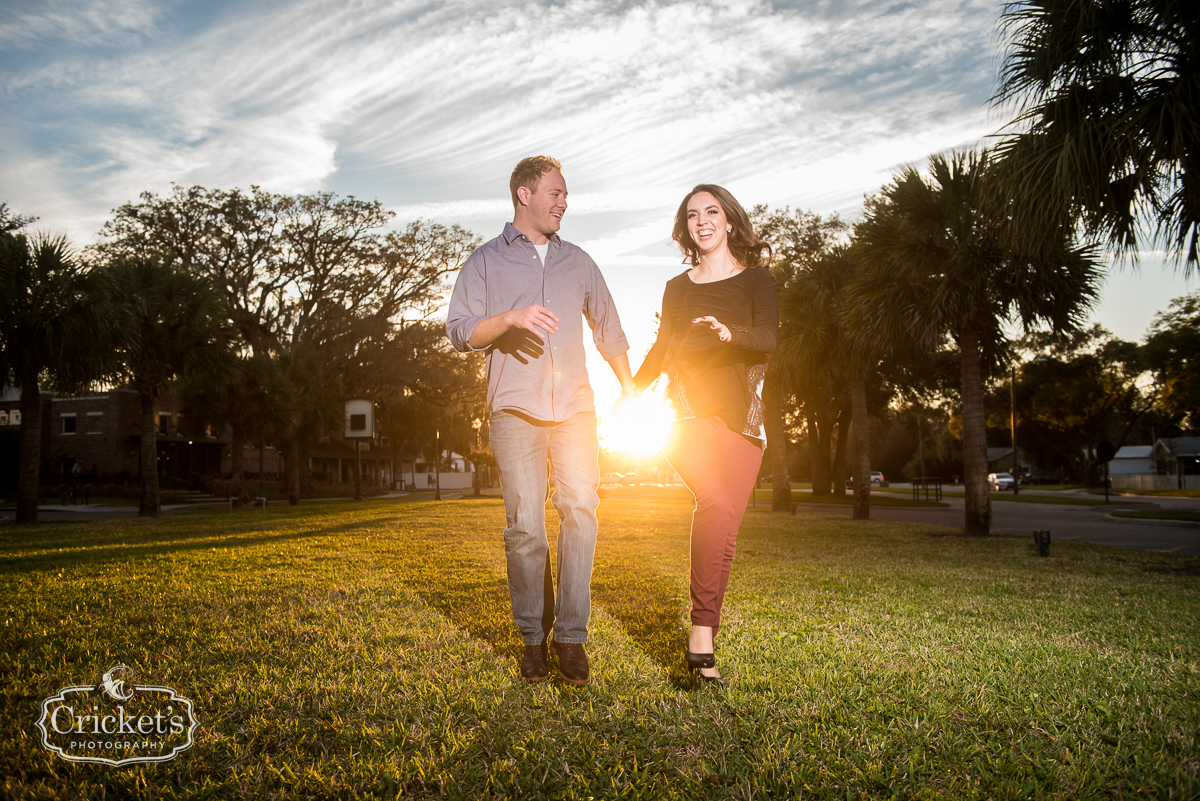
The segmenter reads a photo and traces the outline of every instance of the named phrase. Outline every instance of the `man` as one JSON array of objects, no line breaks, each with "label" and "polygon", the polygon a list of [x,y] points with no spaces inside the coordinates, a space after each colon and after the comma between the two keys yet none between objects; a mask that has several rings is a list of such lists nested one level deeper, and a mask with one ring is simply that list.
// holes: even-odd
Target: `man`
[{"label": "man", "polygon": [[[625,395],[637,393],[627,358],[628,347],[611,295],[595,262],[579,248],[561,240],[557,233],[567,206],[567,191],[558,160],[541,156],[521,160],[509,179],[515,217],[500,236],[477,249],[461,269],[450,302],[446,331],[458,351],[486,351],[491,446],[497,460],[506,512],[505,546],[512,611],[525,646],[520,673],[530,683],[549,677],[547,642],[552,629],[559,676],[570,684],[586,685],[590,676],[585,647],[590,609],[590,584],[597,529],[598,447],[594,401],[585,366],[582,320],[587,318],[597,347],[620,381]],[[560,518],[557,594],[552,574],[544,513],[550,462],[557,487],[552,499]]]}]

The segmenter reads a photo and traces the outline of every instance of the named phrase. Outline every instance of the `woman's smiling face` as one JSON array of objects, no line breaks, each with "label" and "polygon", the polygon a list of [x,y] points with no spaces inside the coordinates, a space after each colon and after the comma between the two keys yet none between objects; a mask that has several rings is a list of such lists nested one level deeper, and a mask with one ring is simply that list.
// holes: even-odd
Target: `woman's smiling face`
[{"label": "woman's smiling face", "polygon": [[726,244],[728,222],[724,211],[715,197],[707,192],[698,192],[688,200],[687,211],[687,221],[689,234],[701,254],[708,254]]}]

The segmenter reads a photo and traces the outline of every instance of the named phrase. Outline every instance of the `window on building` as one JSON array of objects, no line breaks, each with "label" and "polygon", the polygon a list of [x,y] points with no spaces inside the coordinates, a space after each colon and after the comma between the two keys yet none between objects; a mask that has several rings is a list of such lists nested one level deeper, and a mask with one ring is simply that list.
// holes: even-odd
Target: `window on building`
[{"label": "window on building", "polygon": [[159,413],[159,420],[158,433],[162,435],[170,435],[171,413]]},{"label": "window on building", "polygon": [[64,413],[61,417],[62,422],[61,433],[65,435],[70,434],[75,434],[76,430],[76,417],[74,413]]}]

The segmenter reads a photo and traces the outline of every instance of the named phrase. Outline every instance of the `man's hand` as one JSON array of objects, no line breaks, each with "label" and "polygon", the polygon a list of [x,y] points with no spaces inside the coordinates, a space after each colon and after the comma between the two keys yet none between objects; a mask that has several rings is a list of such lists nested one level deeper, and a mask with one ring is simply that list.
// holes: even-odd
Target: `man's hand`
[{"label": "man's hand", "polygon": [[527,330],[543,339],[549,334],[557,333],[558,328],[557,323],[559,318],[552,312],[544,307],[535,304],[522,308],[509,311],[505,316],[505,322],[509,328],[519,328]]},{"label": "man's hand", "polygon": [[635,399],[639,397],[640,393],[635,386],[623,389],[622,396],[613,404],[613,412],[614,416],[620,418],[630,409],[636,408]]},{"label": "man's hand", "polygon": [[706,316],[695,318],[692,322],[697,325],[702,325],[707,324],[712,330],[716,331],[719,337],[722,342],[730,342],[732,337],[731,333],[728,327],[723,324],[713,316]]}]

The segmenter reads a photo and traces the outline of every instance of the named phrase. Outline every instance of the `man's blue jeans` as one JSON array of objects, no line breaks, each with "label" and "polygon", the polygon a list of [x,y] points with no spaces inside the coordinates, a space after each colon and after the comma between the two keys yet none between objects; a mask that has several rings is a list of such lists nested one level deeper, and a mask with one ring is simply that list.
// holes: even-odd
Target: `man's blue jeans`
[{"label": "man's blue jeans", "polygon": [[[553,626],[554,640],[560,643],[586,643],[590,608],[590,584],[596,540],[599,474],[596,417],[595,412],[580,413],[561,423],[545,423],[500,410],[491,414],[490,443],[496,456],[507,519],[505,542],[509,586],[514,618],[525,645],[541,644]],[[545,525],[545,504],[548,486],[548,464],[552,467],[557,487],[551,500],[560,518],[557,558],[558,576],[556,595]]]}]

